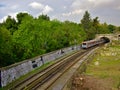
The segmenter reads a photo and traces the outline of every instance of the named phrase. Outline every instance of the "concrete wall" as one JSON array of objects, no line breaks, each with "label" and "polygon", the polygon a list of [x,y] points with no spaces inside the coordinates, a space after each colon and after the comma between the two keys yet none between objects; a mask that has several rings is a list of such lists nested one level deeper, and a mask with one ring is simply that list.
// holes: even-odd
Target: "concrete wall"
[{"label": "concrete wall", "polygon": [[66,48],[51,52],[50,53],[39,56],[36,57],[28,60],[26,60],[22,62],[11,65],[0,69],[0,87],[6,86],[6,85],[14,80],[18,79],[19,77],[26,74],[36,68],[39,67],[45,63],[49,62],[56,59],[69,53],[77,50],[80,50],[80,46],[72,46],[67,48]]},{"label": "concrete wall", "polygon": [[96,39],[100,39],[102,37],[106,37],[110,39],[110,41],[113,40],[118,40],[119,38],[119,36],[120,34],[96,34]]}]

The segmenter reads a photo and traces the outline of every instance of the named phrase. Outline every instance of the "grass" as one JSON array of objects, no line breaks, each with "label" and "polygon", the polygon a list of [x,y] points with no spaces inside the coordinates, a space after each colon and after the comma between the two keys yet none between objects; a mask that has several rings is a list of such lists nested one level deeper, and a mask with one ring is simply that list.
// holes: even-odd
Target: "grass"
[{"label": "grass", "polygon": [[97,51],[96,57],[95,55],[93,59],[91,62],[88,66],[86,72],[86,74],[91,75],[92,75],[99,78],[106,79],[111,78],[114,83],[112,87],[116,88],[120,87],[120,46],[118,45],[110,45],[108,48],[108,46],[101,49]]}]

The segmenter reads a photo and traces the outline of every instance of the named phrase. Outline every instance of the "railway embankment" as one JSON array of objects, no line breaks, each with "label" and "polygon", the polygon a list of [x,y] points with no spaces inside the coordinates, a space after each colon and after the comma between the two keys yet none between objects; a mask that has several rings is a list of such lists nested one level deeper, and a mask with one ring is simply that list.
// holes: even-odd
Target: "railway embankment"
[{"label": "railway embankment", "polygon": [[66,48],[65,48],[58,50],[42,55],[35,57],[31,59],[25,60],[22,62],[16,63],[12,65],[6,67],[0,68],[0,87],[3,87],[16,80],[22,76],[36,69],[49,62],[54,61],[59,58],[66,55],[78,50],[80,50],[80,45],[75,46],[77,45],[73,46],[70,47]]},{"label": "railway embankment", "polygon": [[116,42],[117,41],[110,43],[99,49],[95,53],[91,58],[88,58],[90,59],[82,64],[82,65],[72,77],[72,78],[68,84],[67,83],[67,87],[66,90],[77,90],[75,89],[80,90],[78,89],[83,90],[120,90],[120,45],[118,41]]}]

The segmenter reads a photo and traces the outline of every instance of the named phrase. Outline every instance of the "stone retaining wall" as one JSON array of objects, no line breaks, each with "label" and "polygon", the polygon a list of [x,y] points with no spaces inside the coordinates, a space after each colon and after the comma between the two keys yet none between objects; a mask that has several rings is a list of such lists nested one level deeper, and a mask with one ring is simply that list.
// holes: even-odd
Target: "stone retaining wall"
[{"label": "stone retaining wall", "polygon": [[73,46],[66,48],[65,48],[51,52],[50,53],[35,57],[35,58],[30,59],[14,64],[0,69],[0,87],[6,86],[6,85],[14,80],[18,79],[19,77],[26,74],[36,68],[39,67],[45,63],[52,61],[71,52],[78,50],[80,50],[80,46],[79,45],[77,46]]}]

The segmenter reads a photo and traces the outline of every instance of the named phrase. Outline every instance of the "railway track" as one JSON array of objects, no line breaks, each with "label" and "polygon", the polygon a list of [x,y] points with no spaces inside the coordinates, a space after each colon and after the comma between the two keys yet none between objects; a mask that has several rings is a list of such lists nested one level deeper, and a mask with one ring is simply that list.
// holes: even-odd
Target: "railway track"
[{"label": "railway track", "polygon": [[53,67],[54,67],[60,63],[63,62],[68,56],[68,58],[76,54],[78,52],[75,52],[71,55],[66,55],[65,57],[61,58],[56,61],[55,62],[55,63],[49,66],[42,70],[31,76],[30,76],[24,80],[23,80],[20,82],[16,84],[11,86],[10,88],[9,86],[9,90],[20,90],[20,89],[25,87],[26,85],[27,87],[27,83],[28,84],[33,81],[35,81],[33,80],[39,77],[43,74],[48,71]]},{"label": "railway track", "polygon": [[[17,85],[11,88],[10,90],[35,90],[41,87],[44,83],[48,82],[51,78],[55,78],[53,77],[58,73],[62,71],[65,72],[67,70],[78,61],[81,59],[79,58],[81,58],[87,54],[91,49],[87,49],[89,50],[82,50],[71,55],[70,55],[67,57],[61,58],[63,59],[58,61],[60,62],[57,62],[52,65],[48,67],[42,71],[39,72],[25,80],[21,82]],[[48,86],[47,86],[46,89],[50,87]],[[58,79],[60,76],[59,74]]]},{"label": "railway track", "polygon": [[[68,65],[66,62],[66,66],[61,69],[63,70],[59,70],[55,76],[53,76],[52,80],[51,80],[47,82],[45,82],[45,84],[39,86],[38,84],[35,88],[31,89],[34,90],[62,90],[64,87],[66,83],[65,83],[67,79],[65,79],[64,74],[67,74],[65,73],[69,71],[69,69],[72,70],[73,70],[73,68],[76,68],[76,63],[79,63],[78,67],[79,65],[80,67],[80,63],[81,63],[86,59],[83,59],[83,57],[86,58],[83,56],[85,56],[93,49],[90,49],[81,53],[80,54],[80,55],[76,57],[75,55],[73,62],[72,60]],[[63,79],[63,83],[62,83],[58,85],[57,86],[58,82],[61,82],[61,78],[60,80],[61,76]],[[56,85],[55,87],[53,86]],[[70,68],[72,67],[72,69]],[[66,77],[68,77],[67,75]]]}]

